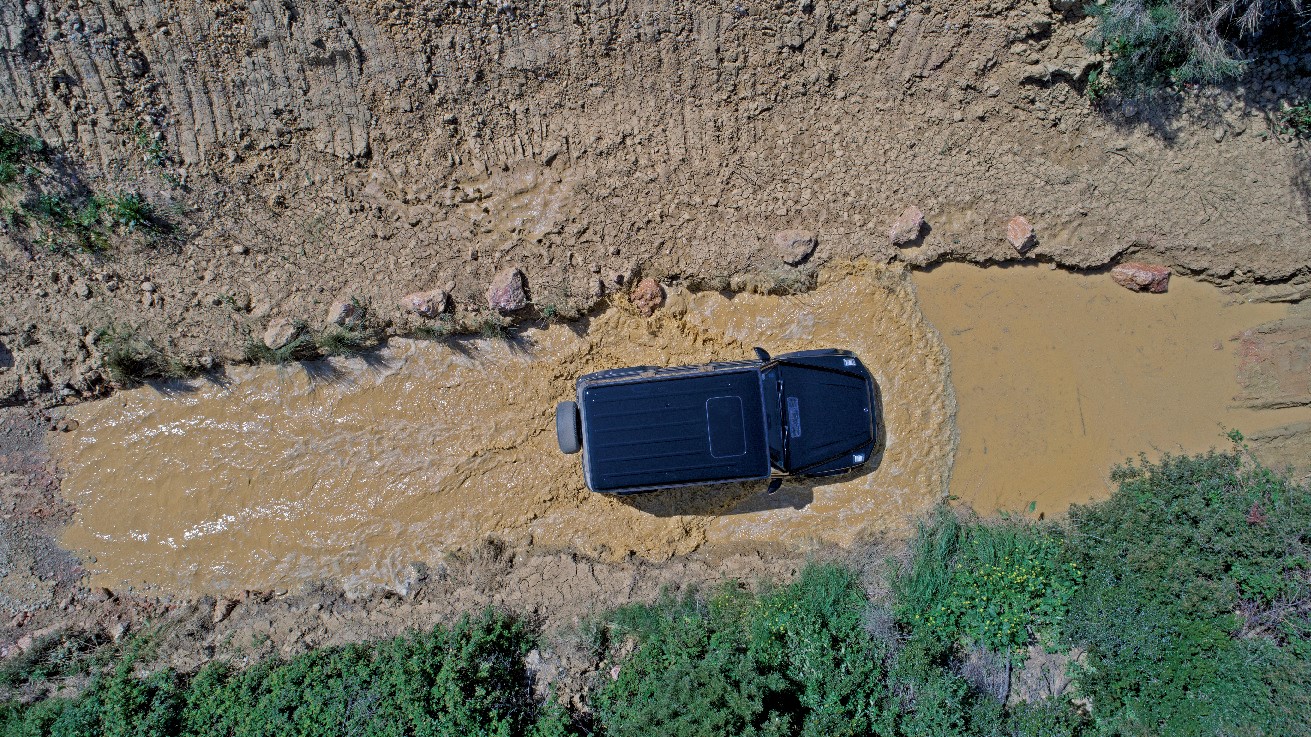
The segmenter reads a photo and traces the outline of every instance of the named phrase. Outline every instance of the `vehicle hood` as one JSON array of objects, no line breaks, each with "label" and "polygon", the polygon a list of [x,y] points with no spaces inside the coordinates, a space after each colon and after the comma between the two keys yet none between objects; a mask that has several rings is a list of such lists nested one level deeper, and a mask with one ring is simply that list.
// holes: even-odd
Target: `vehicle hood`
[{"label": "vehicle hood", "polygon": [[869,379],[865,376],[837,371],[782,364],[776,368],[782,383],[781,419],[782,429],[786,434],[786,470],[791,473],[803,472],[808,468],[824,464],[847,453],[852,453],[871,445],[874,440],[874,411]]}]

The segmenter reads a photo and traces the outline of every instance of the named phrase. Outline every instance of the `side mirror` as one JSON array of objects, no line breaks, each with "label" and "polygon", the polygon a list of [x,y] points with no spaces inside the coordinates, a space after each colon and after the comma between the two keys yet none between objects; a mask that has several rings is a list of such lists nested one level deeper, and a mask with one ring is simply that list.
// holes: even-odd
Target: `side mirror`
[{"label": "side mirror", "polygon": [[756,347],[753,349],[757,358],[762,362],[768,362],[771,358],[769,353],[760,347]]}]

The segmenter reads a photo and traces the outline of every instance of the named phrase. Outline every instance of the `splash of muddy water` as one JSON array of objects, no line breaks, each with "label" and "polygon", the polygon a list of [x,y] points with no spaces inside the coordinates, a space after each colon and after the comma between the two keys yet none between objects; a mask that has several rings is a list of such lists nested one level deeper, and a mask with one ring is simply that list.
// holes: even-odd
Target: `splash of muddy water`
[{"label": "splash of muddy water", "polygon": [[[547,547],[572,546],[593,555],[665,558],[710,543],[769,545],[823,540],[847,544],[863,533],[906,529],[907,521],[944,495],[954,446],[953,402],[941,340],[919,312],[907,273],[894,269],[855,267],[831,276],[812,294],[784,298],[672,292],[666,309],[646,320],[625,305],[606,311],[577,333],[567,325],[528,331],[516,345],[484,340],[454,345],[393,339],[372,366],[360,360],[332,361],[333,380],[311,379],[303,369],[235,368],[226,387],[199,382],[169,396],[147,387],[73,409],[81,428],[60,441],[63,490],[79,511],[63,542],[95,559],[90,566],[95,584],[198,593],[287,586],[314,579],[336,579],[355,589],[396,583],[411,561],[430,561],[491,536]],[[635,364],[679,364],[748,357],[753,344],[778,352],[829,345],[852,348],[868,363],[883,389],[889,445],[879,468],[853,478],[786,488],[769,498],[759,486],[667,491],[619,499],[586,492],[577,456],[562,456],[554,446],[554,403],[572,397],[575,378],[590,371]]]},{"label": "splash of muddy water", "polygon": [[1137,294],[1117,286],[1105,275],[1081,275],[1037,266],[983,269],[961,264],[945,264],[914,276],[924,313],[939,328],[950,351],[952,378],[960,405],[957,421],[961,438],[951,480],[951,493],[984,514],[997,510],[1019,511],[1036,502],[1036,511],[1052,514],[1109,494],[1109,471],[1114,464],[1143,452],[1197,452],[1228,444],[1221,436],[1227,427],[1246,433],[1311,417],[1307,410],[1256,411],[1235,406],[1238,332],[1288,314],[1286,305],[1236,303],[1233,297],[1209,285],[1175,277],[1165,295]]}]

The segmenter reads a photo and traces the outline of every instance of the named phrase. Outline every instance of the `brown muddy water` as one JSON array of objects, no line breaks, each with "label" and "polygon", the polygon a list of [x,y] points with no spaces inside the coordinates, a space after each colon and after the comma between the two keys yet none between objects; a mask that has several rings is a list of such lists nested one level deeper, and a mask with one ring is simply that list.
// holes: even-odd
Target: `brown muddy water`
[{"label": "brown muddy water", "polygon": [[[395,339],[373,359],[320,362],[305,368],[236,368],[223,386],[196,380],[167,393],[146,387],[72,409],[81,428],[58,440],[63,492],[79,509],[63,543],[87,555],[95,585],[196,593],[290,586],[315,579],[337,579],[353,590],[397,584],[413,561],[435,562],[449,551],[472,547],[489,536],[547,547],[573,547],[603,557],[666,558],[704,545],[850,543],[861,535],[907,530],[911,519],[945,495],[955,443],[954,403],[942,341],[919,311],[908,273],[894,268],[854,267],[829,274],[816,292],[787,298],[672,291],[666,309],[646,320],[626,305],[614,307],[584,324],[529,330],[513,343],[480,340],[451,344]],[[666,491],[619,499],[586,492],[577,456],[562,456],[554,446],[554,403],[572,397],[575,378],[590,371],[635,364],[671,365],[748,357],[754,344],[776,352],[830,345],[851,348],[871,367],[883,390],[889,446],[877,468],[855,477],[786,487],[769,497],[760,486]]]},{"label": "brown muddy water", "polygon": [[961,264],[945,264],[913,276],[922,308],[949,347],[952,378],[958,401],[959,444],[950,485],[952,494],[982,513],[1025,510],[1032,502],[1039,513],[1062,513],[1070,505],[1108,496],[1111,466],[1139,453],[1196,452],[1229,445],[1222,435],[1228,428],[1248,433],[1311,418],[1308,408],[1264,411],[1235,407],[1238,332],[1287,315],[1287,305],[1244,304],[1214,286],[1175,277],[1165,295],[1138,294],[1119,287],[1105,274],[1084,275],[1034,266],[983,269]]},{"label": "brown muddy water", "polygon": [[[81,429],[57,439],[64,493],[79,510],[63,541],[87,556],[95,585],[194,593],[285,587],[327,578],[356,591],[399,584],[415,561],[432,562],[490,537],[611,558],[633,555],[658,560],[706,546],[849,544],[864,535],[906,533],[915,517],[949,492],[982,512],[1028,508],[1050,514],[1107,494],[1110,466],[1138,452],[1191,452],[1222,444],[1226,427],[1248,432],[1311,418],[1310,410],[1258,411],[1234,407],[1237,332],[1286,315],[1285,306],[1239,303],[1217,288],[1176,278],[1167,295],[1131,294],[1103,275],[1079,275],[1037,266],[985,269],[951,263],[913,276],[895,267],[858,266],[830,271],[816,292],[786,298],[671,291],[667,308],[648,320],[621,304],[581,324],[528,330],[514,342],[478,340],[450,344],[394,339],[373,358],[230,370],[226,383],[189,382],[166,393],[147,387],[72,409]],[[851,347],[871,367],[882,387],[889,447],[877,467],[853,478],[789,486],[769,497],[760,486],[675,490],[619,499],[586,492],[578,458],[557,453],[552,410],[584,372],[635,364],[679,364],[748,357],[754,344],[776,352],[825,346]]]}]

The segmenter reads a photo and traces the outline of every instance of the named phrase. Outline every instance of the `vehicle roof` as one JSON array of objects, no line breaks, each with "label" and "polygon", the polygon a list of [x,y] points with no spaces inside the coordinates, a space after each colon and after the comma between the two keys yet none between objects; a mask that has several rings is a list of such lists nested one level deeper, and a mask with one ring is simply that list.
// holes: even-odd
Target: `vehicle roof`
[{"label": "vehicle roof", "polygon": [[583,429],[584,463],[589,486],[596,491],[614,491],[764,477],[770,473],[759,373],[754,367],[695,375],[654,376],[595,384],[580,382],[579,403]]}]

